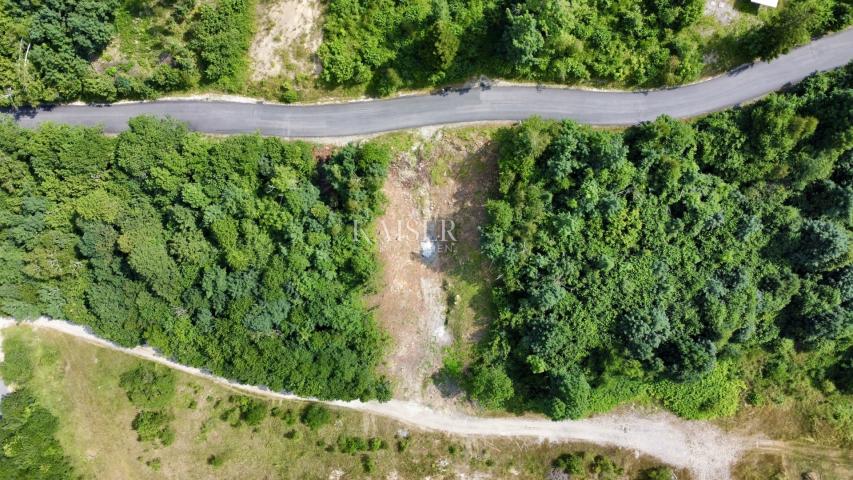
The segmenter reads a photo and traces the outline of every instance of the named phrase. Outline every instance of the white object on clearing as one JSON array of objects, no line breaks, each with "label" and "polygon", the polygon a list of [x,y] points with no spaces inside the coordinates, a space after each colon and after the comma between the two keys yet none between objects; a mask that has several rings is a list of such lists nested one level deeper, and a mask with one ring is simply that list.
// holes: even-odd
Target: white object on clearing
[{"label": "white object on clearing", "polygon": [[754,3],[775,8],[776,8],[778,4],[778,0],[751,0],[753,4]]},{"label": "white object on clearing", "polygon": [[436,247],[435,242],[430,238],[428,237],[420,242],[421,255],[425,260],[430,261],[434,259],[436,255]]}]

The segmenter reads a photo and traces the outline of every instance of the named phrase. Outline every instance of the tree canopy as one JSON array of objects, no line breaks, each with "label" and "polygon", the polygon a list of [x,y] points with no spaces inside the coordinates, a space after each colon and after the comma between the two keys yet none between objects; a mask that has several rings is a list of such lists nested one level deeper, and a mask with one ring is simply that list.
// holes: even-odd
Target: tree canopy
[{"label": "tree canopy", "polygon": [[[702,0],[645,0],[637,2],[602,2],[594,0],[484,0],[439,0],[419,2],[390,2],[378,0],[331,0],[324,28],[324,40],[318,53],[323,65],[322,80],[333,85],[365,85],[382,96],[394,91],[388,88],[387,71],[399,73],[398,87],[420,87],[464,80],[479,74],[561,83],[600,82],[630,86],[674,85],[692,81],[702,74],[705,54],[717,54],[699,21],[703,14]],[[757,25],[743,33],[730,33],[725,39],[738,54],[735,62],[776,57],[826,31],[842,29],[853,21],[849,2],[838,0],[791,0],[769,15],[761,15]]]},{"label": "tree canopy", "polygon": [[[778,94],[745,108],[726,111],[689,123],[662,117],[618,133],[592,129],[568,121],[557,123],[531,119],[505,133],[499,160],[499,194],[486,204],[490,222],[483,230],[483,250],[497,267],[498,279],[494,296],[500,312],[472,373],[472,395],[489,407],[507,402],[507,393],[558,418],[582,416],[604,404],[611,405],[642,392],[672,401],[672,388],[684,394],[693,386],[728,371],[727,390],[737,402],[737,361],[749,351],[777,351],[786,337],[807,351],[819,348],[837,361],[850,348],[853,318],[849,284],[852,258],[848,183],[853,103],[851,66],[808,79],[792,93]],[[692,417],[709,412],[722,397],[693,406]],[[495,382],[496,370],[510,375],[498,387],[482,388]],[[627,390],[613,392],[615,383]]]},{"label": "tree canopy", "polygon": [[323,79],[334,84],[375,83],[383,69],[390,67],[401,73],[405,85],[433,84],[475,73],[482,73],[571,83],[593,79],[640,85],[683,82],[695,78],[701,69],[698,38],[685,32],[701,15],[702,2],[695,0],[668,2],[652,1],[604,6],[588,1],[570,3],[563,0],[512,2],[497,0],[482,2],[444,0],[396,4],[371,0],[336,0],[331,3],[324,30],[325,36],[319,54],[323,64]]},{"label": "tree canopy", "polygon": [[[178,122],[142,117],[131,120],[129,130],[112,139],[96,129],[49,124],[26,132],[7,119],[0,122],[0,178],[0,258],[1,270],[0,312],[22,320],[45,315],[91,326],[99,335],[127,346],[148,344],[182,363],[207,368],[227,378],[325,398],[387,397],[388,385],[374,370],[381,357],[383,339],[361,297],[370,290],[377,265],[371,241],[353,232],[369,225],[382,208],[381,188],[389,160],[387,151],[372,144],[349,146],[318,162],[310,145],[249,135],[212,140],[190,132]],[[131,398],[152,402],[161,389],[157,372],[143,372],[123,380]]]},{"label": "tree canopy", "polygon": [[177,91],[191,91],[201,87],[247,94],[271,95],[286,103],[298,99],[291,80],[303,88],[357,87],[384,97],[402,88],[419,88],[465,81],[482,74],[508,78],[569,84],[584,83],[647,87],[682,84],[705,74],[758,58],[771,59],[828,31],[841,30],[853,23],[853,10],[847,0],[789,0],[771,12],[763,11],[748,22],[751,28],[734,28],[702,22],[702,0],[644,0],[637,2],[604,2],[596,0],[439,0],[400,2],[377,0],[331,0],[323,18],[323,41],[316,53],[323,68],[319,75],[293,75],[289,70],[279,77],[256,80],[247,75],[250,45],[255,26],[256,0],[157,0],[135,1],[101,0],[0,0],[0,107],[71,101],[112,102],[121,99],[146,99]]},{"label": "tree canopy", "polygon": [[[120,99],[146,99],[177,90],[186,90],[201,85],[212,85],[227,91],[233,91],[244,86],[248,47],[252,37],[254,4],[252,0],[218,0],[214,2],[197,2],[193,0],[157,0],[149,2],[121,2],[117,0],[46,0],[42,1],[0,0],[0,106],[18,106],[79,100],[108,103]],[[116,27],[121,21],[128,30],[131,24],[151,24],[150,28],[138,33],[142,38],[122,38]],[[166,18],[162,26],[154,21],[159,15]],[[138,52],[150,49],[150,59]],[[113,53],[108,52],[107,45],[112,45]],[[121,59],[112,59],[118,51]]]}]

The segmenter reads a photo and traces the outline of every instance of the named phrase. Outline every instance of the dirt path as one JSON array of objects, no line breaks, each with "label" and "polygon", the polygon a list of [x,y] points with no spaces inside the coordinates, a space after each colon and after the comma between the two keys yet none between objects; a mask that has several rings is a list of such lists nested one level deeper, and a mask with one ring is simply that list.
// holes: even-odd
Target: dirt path
[{"label": "dirt path", "polygon": [[[555,422],[535,417],[514,417],[494,418],[476,417],[451,411],[440,411],[412,402],[394,400],[386,403],[353,401],[349,402],[337,401],[325,402],[335,406],[387,417],[414,427],[464,436],[526,437],[552,441],[580,441],[623,448],[649,455],[674,466],[689,469],[698,480],[719,480],[731,478],[731,468],[743,454],[752,449],[782,449],[784,444],[759,437],[745,437],[729,434],[706,422],[686,421],[665,413],[650,414],[631,410],[584,420]],[[91,343],[165,365],[191,375],[207,379],[226,386],[266,397],[295,400],[311,400],[293,395],[273,392],[257,387],[235,383],[200,370],[173,362],[160,356],[152,348],[140,347],[127,349],[97,337],[81,326],[62,321],[43,318],[25,324],[38,329],[46,329],[67,334]],[[13,319],[1,318],[0,330],[16,325]]]}]

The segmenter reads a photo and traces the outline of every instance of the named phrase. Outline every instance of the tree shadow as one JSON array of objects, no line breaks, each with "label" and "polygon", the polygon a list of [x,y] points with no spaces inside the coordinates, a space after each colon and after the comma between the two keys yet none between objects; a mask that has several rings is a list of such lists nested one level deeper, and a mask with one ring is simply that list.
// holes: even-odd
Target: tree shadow
[{"label": "tree shadow", "polygon": [[733,9],[740,13],[755,15],[758,15],[760,5],[754,3],[750,0],[735,0],[733,5]]}]

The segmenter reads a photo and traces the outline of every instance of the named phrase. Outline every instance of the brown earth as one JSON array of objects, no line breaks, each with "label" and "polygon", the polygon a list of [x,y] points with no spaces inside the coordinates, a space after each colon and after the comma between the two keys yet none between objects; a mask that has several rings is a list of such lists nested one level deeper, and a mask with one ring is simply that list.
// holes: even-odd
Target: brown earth
[{"label": "brown earth", "polygon": [[299,73],[316,73],[319,67],[316,57],[316,52],[322,40],[322,16],[324,9],[324,3],[317,0],[269,0],[258,3],[256,17],[257,31],[249,50],[251,65],[251,81],[258,81],[285,73],[292,77]]},{"label": "brown earth", "polygon": [[[379,293],[372,299],[380,324],[393,338],[385,369],[394,380],[396,397],[441,406],[461,400],[459,389],[450,384],[438,385],[433,379],[442,367],[444,354],[455,342],[466,343],[477,330],[449,322],[448,289],[454,273],[469,251],[480,251],[478,226],[482,223],[487,190],[494,184],[494,153],[488,135],[479,130],[426,131],[427,139],[418,139],[412,147],[397,153],[383,192],[388,200],[386,209],[376,226],[382,271]],[[423,255],[430,247],[435,249],[434,258]],[[451,302],[457,297],[451,292]]]}]

